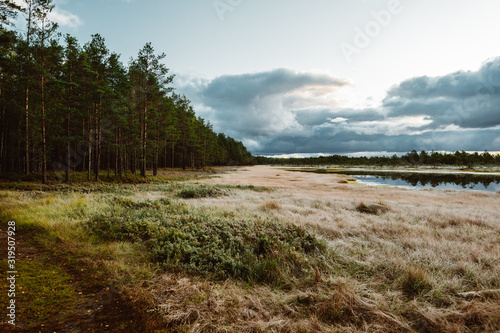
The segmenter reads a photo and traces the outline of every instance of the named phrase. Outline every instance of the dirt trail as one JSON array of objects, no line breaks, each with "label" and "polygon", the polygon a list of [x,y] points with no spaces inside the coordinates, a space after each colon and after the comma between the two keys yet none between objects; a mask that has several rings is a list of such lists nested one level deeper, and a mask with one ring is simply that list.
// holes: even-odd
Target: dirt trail
[{"label": "dirt trail", "polygon": [[[18,306],[15,326],[6,323],[3,317],[0,323],[0,332],[63,332],[67,333],[86,332],[147,332],[143,318],[134,308],[130,300],[123,297],[120,291],[107,282],[100,268],[73,257],[75,254],[63,253],[56,253],[57,249],[51,250],[45,249],[32,240],[30,236],[26,237],[19,234],[16,238],[16,262],[30,262],[44,268],[57,263],[71,278],[68,286],[77,292],[76,303],[60,306],[58,318],[47,318],[39,319],[26,313],[22,305],[32,301],[35,295],[30,295],[30,286],[17,284],[16,299]],[[0,253],[3,259],[7,257],[7,235],[6,228],[2,227],[0,231]],[[0,292],[6,294],[6,283],[1,283]],[[18,276],[29,274],[21,269],[18,269]],[[72,260],[68,260],[68,255],[73,256]],[[0,276],[4,277],[5,270]]]}]

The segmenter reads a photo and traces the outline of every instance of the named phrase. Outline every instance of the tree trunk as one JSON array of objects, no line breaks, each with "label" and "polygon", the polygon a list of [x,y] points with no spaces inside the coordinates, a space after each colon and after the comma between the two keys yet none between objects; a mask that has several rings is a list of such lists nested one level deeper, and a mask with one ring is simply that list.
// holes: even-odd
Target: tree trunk
[{"label": "tree trunk", "polygon": [[[71,161],[71,139],[70,141],[71,135],[70,129],[71,115],[71,111],[72,87],[70,87],[69,89],[68,96],[67,105],[68,111],[67,109],[66,126],[67,147],[66,158],[66,169],[65,182],[68,183],[70,182],[70,175],[71,169],[70,165]],[[72,76],[71,72],[72,68],[70,70],[69,80],[71,84],[72,82]]]},{"label": "tree trunk", "polygon": [[172,170],[175,166],[175,161],[174,163],[175,154],[175,150],[174,152],[175,146],[176,145],[172,144],[171,149],[171,162]]},{"label": "tree trunk", "polygon": [[0,139],[0,174],[3,174],[5,171],[4,160],[5,162],[4,153],[6,131],[6,127],[5,125],[6,121],[5,116],[6,118],[6,105],[4,105],[2,109],[2,128]]},{"label": "tree trunk", "polygon": [[71,161],[70,154],[71,147],[70,138],[70,112],[68,109],[68,113],[66,121],[66,132],[67,140],[66,165],[66,169],[65,182],[69,184],[70,178],[70,165]]},{"label": "tree trunk", "polygon": [[[29,143],[29,76],[27,72],[26,73],[25,101],[25,150],[26,148],[25,155],[25,161],[26,165],[25,167],[26,175],[30,173]],[[30,60],[30,41],[31,33],[32,11],[32,5],[31,1],[27,1],[28,6],[27,11],[28,11],[26,43],[27,59],[27,66],[29,66]]]},{"label": "tree trunk", "polygon": [[[106,141],[107,157],[107,173],[108,179],[110,176],[110,162],[111,156],[109,144],[109,141]],[[116,175],[116,168],[115,170],[115,177]]]},{"label": "tree trunk", "polygon": [[92,149],[92,134],[91,117],[90,111],[89,109],[88,133],[88,177],[87,177],[89,182],[91,179],[92,161],[93,152]]},{"label": "tree trunk", "polygon": [[137,165],[137,149],[136,151],[135,147],[132,147],[133,152],[132,150],[131,169],[131,173],[134,174],[136,173]]},{"label": "tree trunk", "polygon": [[115,130],[115,158],[114,169],[114,173],[115,177],[117,176],[118,172],[118,165],[119,153],[119,149],[118,142],[119,138],[118,137],[119,129],[118,126]]},{"label": "tree trunk", "polygon": [[44,21],[42,21],[42,25],[41,56],[41,68],[42,72],[41,79],[41,91],[42,125],[42,183],[45,184],[47,183],[47,169],[46,146],[46,134],[45,113],[45,97],[44,93],[45,75],[44,71],[45,69],[44,57],[45,49],[44,44],[45,40],[44,27]]},{"label": "tree trunk", "polygon": [[95,170],[94,168],[95,176],[95,182],[99,181],[99,174],[101,158],[101,129],[99,115],[99,104],[96,104],[95,109],[95,162]]},{"label": "tree trunk", "polygon": [[167,139],[165,139],[165,143],[163,144],[165,144],[164,153],[164,159],[163,168],[167,168],[168,166],[167,167],[168,163],[167,160],[168,150]]},{"label": "tree trunk", "polygon": [[146,153],[147,145],[147,106],[148,102],[147,95],[146,96],[144,109],[143,120],[142,141],[142,149],[141,154],[142,152],[141,161],[141,175],[142,177],[146,177],[146,171],[147,163],[146,165],[147,151]]},{"label": "tree trunk", "polygon": [[[47,168],[46,147],[46,133],[45,114],[45,110],[44,89],[44,73],[42,73],[41,88],[41,92],[42,114],[42,183],[45,184],[47,183]],[[43,59],[42,61],[42,71],[43,69]]]},{"label": "tree trunk", "polygon": [[117,166],[118,170],[117,171],[120,178],[122,177],[122,166],[123,162],[122,155],[123,154],[122,151],[123,151],[121,135],[121,129],[119,126],[118,131],[118,147],[117,145],[118,150],[117,155],[118,155]]},{"label": "tree trunk", "polygon": [[155,176],[157,175],[159,158],[159,138],[157,133],[155,133],[155,143],[154,154],[153,171],[153,175]]}]

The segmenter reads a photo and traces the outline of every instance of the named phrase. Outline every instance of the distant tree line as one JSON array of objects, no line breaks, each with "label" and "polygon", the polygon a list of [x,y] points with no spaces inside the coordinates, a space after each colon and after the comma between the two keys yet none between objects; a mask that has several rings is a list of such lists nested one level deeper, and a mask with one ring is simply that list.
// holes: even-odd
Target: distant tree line
[{"label": "distant tree line", "polygon": [[308,165],[312,166],[327,165],[358,166],[360,165],[375,166],[461,166],[471,168],[475,166],[500,166],[500,154],[493,155],[486,151],[483,153],[468,153],[464,151],[457,151],[454,153],[442,153],[433,151],[431,152],[421,151],[419,154],[415,149],[413,151],[402,156],[394,155],[390,157],[385,156],[363,157],[351,157],[339,155],[325,156],[305,158],[291,158],[287,159],[281,158],[274,158],[258,156],[256,160],[258,164],[275,165]]},{"label": "distant tree line", "polygon": [[[145,175],[148,168],[156,175],[158,168],[203,168],[210,165],[249,164],[254,160],[242,143],[224,135],[215,133],[210,123],[197,116],[187,97],[175,94],[171,85],[173,77],[162,62],[164,54],[156,54],[151,44],[147,43],[126,67],[120,60],[120,56],[107,48],[104,38],[97,34],[93,35],[91,41],[82,46],[70,35],[62,36],[57,31],[57,25],[49,20],[48,16],[54,7],[53,0],[25,0],[21,8],[9,0],[0,0],[0,174],[40,174],[43,182],[47,181],[47,171],[65,171],[67,182],[71,171],[87,171],[89,179],[98,180],[102,169],[113,170],[118,175],[129,172]],[[22,34],[14,31],[10,21],[19,14],[24,15],[26,24]]]}]

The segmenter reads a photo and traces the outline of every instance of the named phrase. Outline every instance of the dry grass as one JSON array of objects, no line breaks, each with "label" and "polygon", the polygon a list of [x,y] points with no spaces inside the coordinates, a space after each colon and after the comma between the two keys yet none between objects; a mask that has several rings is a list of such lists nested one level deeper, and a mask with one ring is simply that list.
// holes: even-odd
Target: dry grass
[{"label": "dry grass", "polygon": [[[329,312],[315,302],[313,307],[318,310],[312,314],[309,324],[317,323],[349,331],[386,331],[391,327],[410,327],[416,331],[477,331],[494,332],[500,329],[500,295],[495,292],[480,292],[500,289],[500,222],[498,216],[499,197],[496,193],[441,191],[415,191],[392,188],[373,188],[365,186],[338,184],[343,176],[294,173],[280,170],[280,181],[274,178],[275,168],[256,167],[246,172],[242,172],[218,179],[217,183],[261,186],[265,182],[276,189],[273,193],[255,195],[247,192],[236,195],[224,202],[197,201],[195,205],[204,206],[214,204],[223,209],[245,215],[267,216],[271,214],[283,221],[305,226],[327,240],[336,257],[336,263],[331,274],[361,288],[354,295],[363,302],[350,301],[351,319],[327,320]],[[378,203],[390,208],[385,213],[366,214],[359,202]],[[402,326],[396,326],[372,317],[373,310],[400,322]],[[479,290],[481,297],[465,298],[458,294]],[[317,296],[322,294],[319,290],[304,288],[302,292]],[[371,303],[365,300],[372,300],[372,311],[358,304]],[[271,203],[280,209],[263,209]],[[337,297],[336,302],[350,299]],[[330,319],[336,317],[335,313],[330,313]]]},{"label": "dry grass", "polygon": [[151,310],[157,316],[153,326],[162,327],[167,332],[344,332],[355,332],[362,328],[382,332],[396,332],[410,329],[410,327],[397,318],[379,308],[376,300],[370,298],[361,287],[343,279],[329,279],[306,291],[294,290],[287,293],[276,292],[265,286],[259,286],[249,289],[230,281],[220,284],[181,275],[164,274],[148,284],[151,286],[129,291],[138,302],[150,302]]},{"label": "dry grass", "polygon": [[[389,188],[377,188],[341,183],[345,176],[330,174],[299,173],[268,167],[253,167],[243,171],[232,172],[202,182],[230,186],[228,196],[181,199],[194,215],[250,220],[276,220],[304,227],[328,243],[328,252],[321,259],[325,264],[316,267],[301,281],[286,288],[273,288],[264,284],[250,284],[233,279],[220,282],[179,272],[166,272],[156,275],[148,274],[138,283],[126,284],[127,293],[140,304],[149,304],[144,312],[152,315],[150,325],[160,332],[497,332],[500,328],[500,224],[498,211],[500,197],[497,193],[440,191],[427,190],[419,191]],[[62,201],[47,194],[39,196],[26,193],[11,195],[8,204],[34,210],[23,215],[36,214],[37,207],[29,204],[41,200],[70,216],[67,227],[60,226],[50,218],[50,210],[42,216],[44,225],[63,234],[64,228],[74,228],[79,215],[73,212],[87,209],[102,209],[101,197],[73,194]],[[133,248],[123,243],[106,244],[114,253],[108,264],[117,275],[133,269]],[[166,192],[151,186],[128,195],[131,200],[164,197]],[[379,214],[366,214],[362,204],[367,208],[374,202],[391,208]],[[274,191],[254,191],[249,188],[272,187]]]},{"label": "dry grass", "polygon": [[271,200],[266,202],[261,206],[261,210],[265,212],[270,212],[278,210],[281,208],[279,204],[276,200]]},{"label": "dry grass", "polygon": [[370,214],[379,215],[383,213],[385,213],[390,210],[389,209],[385,204],[381,203],[375,204],[371,204],[367,205],[363,202],[362,202],[355,208],[360,212]]}]

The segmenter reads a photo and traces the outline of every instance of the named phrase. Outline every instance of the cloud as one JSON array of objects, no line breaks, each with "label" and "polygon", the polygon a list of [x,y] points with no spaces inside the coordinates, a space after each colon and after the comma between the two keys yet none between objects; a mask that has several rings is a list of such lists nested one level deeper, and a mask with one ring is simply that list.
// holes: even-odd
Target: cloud
[{"label": "cloud", "polygon": [[[63,5],[67,3],[67,0],[59,0],[55,1],[56,5],[53,10],[49,13],[48,18],[52,21],[56,23],[61,26],[64,26],[72,28],[77,28],[83,24],[82,20],[76,15],[66,10],[60,8],[60,5]],[[14,0],[13,2],[22,8],[26,8],[26,3],[22,0]]]},{"label": "cloud", "polygon": [[497,150],[500,139],[500,128],[491,129],[447,130],[430,131],[415,135],[407,134],[402,134],[394,136],[387,136],[382,133],[372,134],[362,134],[347,130],[343,130],[335,133],[328,128],[317,127],[312,135],[306,138],[293,136],[281,136],[273,138],[264,142],[265,149],[255,153],[262,154],[282,154],[305,153],[315,154],[320,153],[343,153],[379,151],[407,152],[414,149],[418,151],[424,150],[449,151],[465,150],[470,151],[478,151],[491,150],[496,144]]},{"label": "cloud", "polygon": [[[292,133],[296,135],[308,135],[307,122],[301,123],[296,116],[296,108],[313,105],[318,106],[333,106],[336,102],[334,98],[336,91],[350,83],[343,79],[321,73],[304,72],[287,69],[277,69],[270,71],[250,74],[221,76],[210,81],[198,81],[197,86],[199,98],[203,104],[211,110],[211,120],[217,128],[226,132],[248,140],[252,139]],[[183,91],[189,91],[193,93],[196,88],[192,85],[184,85]],[[312,99],[317,100],[313,104]]]},{"label": "cloud", "polygon": [[257,98],[264,98],[269,96],[284,95],[290,99],[294,99],[307,98],[307,94],[322,96],[328,95],[334,89],[349,84],[347,80],[341,79],[321,73],[317,73],[301,72],[283,68],[261,73],[234,75],[228,75],[219,77],[210,82],[204,91],[205,96],[214,102],[222,100],[238,105],[250,103]]},{"label": "cloud", "polygon": [[496,58],[483,64],[478,71],[462,71],[439,77],[418,77],[407,80],[392,88],[384,101],[384,106],[388,111],[388,116],[410,116],[425,115],[430,121],[427,128],[442,128],[453,125],[463,128],[488,128],[500,125],[500,58]]},{"label": "cloud", "polygon": [[68,11],[55,7],[51,13],[49,15],[49,19],[57,23],[61,26],[64,26],[72,28],[76,28],[83,24],[83,23],[80,18],[76,15]]},{"label": "cloud", "polygon": [[197,110],[202,110],[202,116],[214,124],[214,129],[242,141],[254,154],[341,153],[379,151],[405,152],[413,150],[500,150],[500,57],[484,63],[478,71],[462,71],[439,77],[420,77],[412,78],[392,87],[379,107],[356,109],[343,107],[343,89],[352,89],[351,81],[322,73],[297,71],[289,69],[277,69],[265,72],[237,75],[225,75],[211,80],[180,75],[176,79],[179,90],[191,98]]}]

